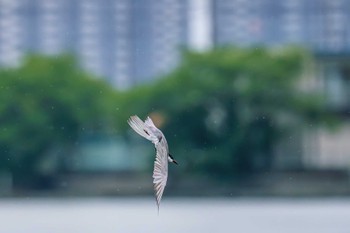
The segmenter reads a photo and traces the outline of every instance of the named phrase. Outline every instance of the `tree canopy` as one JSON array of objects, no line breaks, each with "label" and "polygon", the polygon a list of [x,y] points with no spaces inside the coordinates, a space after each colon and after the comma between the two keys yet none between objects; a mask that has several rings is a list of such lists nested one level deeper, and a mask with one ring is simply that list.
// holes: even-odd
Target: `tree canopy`
[{"label": "tree canopy", "polygon": [[29,178],[36,175],[40,171],[38,167],[43,157],[48,156],[51,149],[55,147],[65,148],[74,143],[81,133],[111,127],[114,115],[111,107],[117,92],[100,79],[91,76],[81,70],[73,57],[66,55],[55,57],[50,57],[35,55],[31,55],[26,58],[21,66],[16,68],[3,68],[0,72],[0,152],[0,167],[10,170],[14,175]]},{"label": "tree canopy", "polygon": [[209,174],[228,178],[248,172],[270,169],[274,145],[292,130],[298,129],[306,122],[321,122],[326,115],[323,101],[316,92],[300,88],[305,65],[311,58],[303,51],[295,49],[270,50],[262,48],[220,48],[202,53],[186,51],[180,64],[174,71],[147,84],[122,91],[118,91],[99,78],[88,74],[80,69],[74,58],[66,55],[51,57],[31,55],[26,58],[21,66],[14,68],[4,68],[0,70],[0,169],[5,169],[17,176],[27,179],[39,175],[42,160],[52,155],[52,148],[68,148],[74,145],[80,135],[96,131],[120,133],[127,137],[130,129],[126,122],[129,116],[136,114],[142,117],[151,116],[164,132],[170,145],[171,152],[181,165],[178,169],[185,173]]},{"label": "tree canopy", "polygon": [[152,84],[136,88],[126,93],[123,112],[127,114],[119,119],[124,119],[131,114],[138,114],[142,116],[153,114],[159,120],[164,123],[163,128],[170,144],[173,155],[186,164],[180,167],[188,172],[197,172],[227,177],[231,177],[236,174],[267,169],[271,167],[273,148],[279,140],[289,132],[306,122],[321,122],[324,117],[324,104],[318,93],[300,88],[301,79],[306,63],[312,58],[304,51],[293,48],[278,50],[270,50],[262,48],[241,49],[237,48],[219,48],[205,53],[185,52],[182,62],[176,70]]}]

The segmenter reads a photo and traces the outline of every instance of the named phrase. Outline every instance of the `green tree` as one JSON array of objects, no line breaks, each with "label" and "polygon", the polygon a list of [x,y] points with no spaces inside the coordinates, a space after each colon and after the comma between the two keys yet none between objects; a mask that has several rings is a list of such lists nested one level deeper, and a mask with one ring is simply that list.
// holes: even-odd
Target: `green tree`
[{"label": "green tree", "polygon": [[138,114],[142,116],[155,112],[162,116],[165,121],[163,128],[174,154],[180,162],[184,162],[182,169],[212,174],[225,177],[231,177],[236,174],[269,169],[273,152],[273,146],[291,130],[307,122],[321,122],[325,115],[324,106],[322,100],[318,94],[310,90],[306,91],[300,88],[300,80],[306,64],[311,58],[303,51],[291,48],[282,50],[269,50],[262,48],[243,49],[233,48],[220,48],[206,53],[185,52],[183,61],[175,71],[153,84],[136,88],[125,94],[123,108],[125,115],[119,118],[125,120],[129,114]]},{"label": "green tree", "polygon": [[3,68],[0,72],[0,167],[7,170],[13,174],[16,182],[21,181],[25,182],[34,181],[40,174],[39,162],[49,156],[51,148],[67,148],[74,144],[79,136],[85,132],[100,130],[107,130],[112,124],[114,120],[113,102],[116,98],[117,93],[104,82],[81,71],[74,58],[67,55],[55,57],[48,57],[36,55],[32,55],[27,57],[20,67],[11,69]]}]

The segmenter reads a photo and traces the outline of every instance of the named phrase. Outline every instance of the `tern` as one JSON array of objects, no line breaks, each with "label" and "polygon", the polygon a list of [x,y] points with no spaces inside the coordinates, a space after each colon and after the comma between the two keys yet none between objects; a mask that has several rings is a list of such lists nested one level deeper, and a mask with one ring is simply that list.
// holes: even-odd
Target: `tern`
[{"label": "tern", "polygon": [[144,123],[138,116],[134,115],[129,118],[127,122],[135,132],[152,142],[155,146],[156,153],[156,157],[154,163],[153,176],[153,182],[157,207],[159,213],[159,208],[162,196],[167,182],[168,172],[168,162],[171,162],[177,164],[177,162],[172,156],[169,152],[168,145],[163,133],[156,127],[150,117],[147,117]]}]

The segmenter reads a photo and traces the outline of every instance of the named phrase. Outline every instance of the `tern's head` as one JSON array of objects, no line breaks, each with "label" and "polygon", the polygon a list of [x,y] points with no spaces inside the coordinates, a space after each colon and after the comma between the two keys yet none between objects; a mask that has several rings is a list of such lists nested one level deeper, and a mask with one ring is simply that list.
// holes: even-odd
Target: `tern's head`
[{"label": "tern's head", "polygon": [[173,158],[171,154],[168,154],[168,161],[173,163],[177,165],[178,165],[177,161]]}]

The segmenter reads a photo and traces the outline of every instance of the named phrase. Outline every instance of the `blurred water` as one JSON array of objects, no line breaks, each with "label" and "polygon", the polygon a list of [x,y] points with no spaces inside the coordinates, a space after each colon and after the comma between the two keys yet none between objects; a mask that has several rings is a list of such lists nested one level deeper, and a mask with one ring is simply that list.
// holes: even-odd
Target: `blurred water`
[{"label": "blurred water", "polygon": [[184,198],[174,199],[165,197],[158,217],[155,204],[153,199],[124,198],[120,199],[14,199],[0,199],[0,232],[9,233],[112,233],[138,233],[142,232],[163,233],[187,232],[196,233],[240,232],[249,233],[257,232],[262,233],[324,233],[328,232],[345,233],[350,233],[350,199],[221,199],[188,199]]}]

